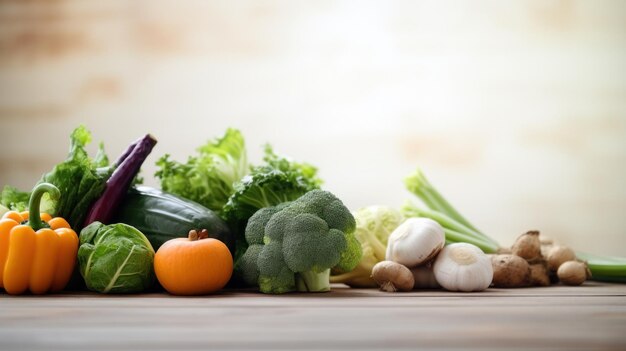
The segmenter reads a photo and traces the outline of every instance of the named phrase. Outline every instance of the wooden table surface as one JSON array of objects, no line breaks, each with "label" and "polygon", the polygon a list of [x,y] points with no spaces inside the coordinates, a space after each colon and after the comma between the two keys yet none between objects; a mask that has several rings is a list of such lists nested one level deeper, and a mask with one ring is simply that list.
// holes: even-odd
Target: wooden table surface
[{"label": "wooden table surface", "polygon": [[351,289],[336,285],[330,293],[273,296],[243,291],[230,291],[203,297],[174,297],[160,293],[118,296],[106,296],[89,293],[13,297],[0,292],[0,350],[95,350],[254,349],[277,350],[310,349],[376,350],[383,349],[448,349],[591,350],[626,350],[626,285],[589,283],[579,287],[554,286],[546,288],[493,289],[480,293],[454,293],[439,291],[417,291],[409,293],[385,293],[370,289]]}]

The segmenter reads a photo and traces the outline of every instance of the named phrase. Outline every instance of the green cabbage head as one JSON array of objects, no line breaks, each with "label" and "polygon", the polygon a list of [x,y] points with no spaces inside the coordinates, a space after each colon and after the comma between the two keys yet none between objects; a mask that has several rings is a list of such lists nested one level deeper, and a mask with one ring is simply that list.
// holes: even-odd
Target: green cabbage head
[{"label": "green cabbage head", "polygon": [[384,206],[368,206],[360,209],[353,213],[356,223],[355,237],[360,242],[363,254],[359,264],[351,271],[346,273],[340,272],[334,272],[330,279],[331,283],[343,283],[353,287],[377,287],[376,283],[371,277],[371,272],[374,265],[379,262],[385,260],[387,241],[390,234],[402,223],[404,218],[400,212],[396,209]]},{"label": "green cabbage head", "polygon": [[149,241],[140,231],[133,227],[122,223],[118,224],[105,225],[99,222],[94,222],[83,229],[80,234],[80,246],[78,252],[78,257],[80,272],[85,281],[88,289],[102,293],[127,293],[140,292],[150,287],[154,282],[154,275],[153,264],[155,252]]}]

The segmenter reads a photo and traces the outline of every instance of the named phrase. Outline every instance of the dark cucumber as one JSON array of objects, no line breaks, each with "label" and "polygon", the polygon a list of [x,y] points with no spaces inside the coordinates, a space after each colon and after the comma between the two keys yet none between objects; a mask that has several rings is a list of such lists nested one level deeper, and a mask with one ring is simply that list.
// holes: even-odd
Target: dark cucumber
[{"label": "dark cucumber", "polygon": [[217,239],[225,243],[233,254],[235,240],[225,222],[209,209],[197,203],[157,189],[143,186],[139,186],[130,189],[118,209],[112,223],[126,223],[138,229],[145,235],[156,251],[165,241],[176,238],[186,237],[191,229],[208,229],[209,237]]}]

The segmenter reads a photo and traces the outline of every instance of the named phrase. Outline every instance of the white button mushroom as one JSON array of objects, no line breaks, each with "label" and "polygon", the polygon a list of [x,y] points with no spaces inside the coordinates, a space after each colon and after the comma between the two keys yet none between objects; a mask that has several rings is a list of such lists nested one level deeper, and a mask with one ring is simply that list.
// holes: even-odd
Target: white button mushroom
[{"label": "white button mushroom", "polygon": [[407,267],[411,268],[426,262],[436,256],[445,243],[445,236],[444,231],[440,224],[433,220],[428,218],[409,218],[389,235],[386,254],[386,260],[397,262]]},{"label": "white button mushroom", "polygon": [[492,260],[477,247],[468,243],[455,243],[447,246],[442,249],[434,263],[433,270],[437,282],[444,288],[451,291],[462,291],[466,292],[475,291],[482,291],[490,286],[493,276]]}]

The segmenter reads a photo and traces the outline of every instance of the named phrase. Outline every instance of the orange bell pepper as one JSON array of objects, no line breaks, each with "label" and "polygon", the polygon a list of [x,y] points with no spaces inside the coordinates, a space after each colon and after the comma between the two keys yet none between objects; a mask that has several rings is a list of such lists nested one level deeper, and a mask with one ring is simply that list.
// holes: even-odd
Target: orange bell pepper
[{"label": "orange bell pepper", "polygon": [[40,183],[32,192],[29,204],[29,211],[21,212],[10,211],[4,214],[0,222],[0,287],[10,294],[21,294],[29,290],[34,294],[60,291],[67,285],[75,266],[78,247],[78,237],[65,219],[59,217],[53,218],[48,213],[42,213],[38,216],[29,216],[29,213],[38,213],[42,195],[47,192],[52,199],[57,199],[61,193],[54,185],[47,183]]}]

